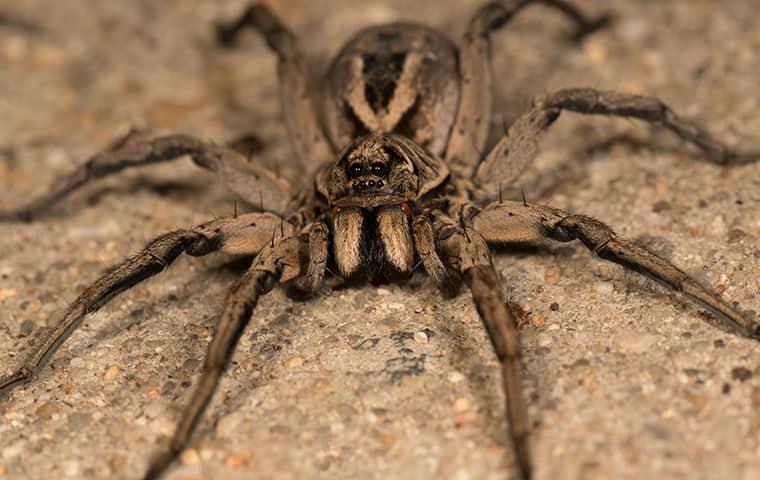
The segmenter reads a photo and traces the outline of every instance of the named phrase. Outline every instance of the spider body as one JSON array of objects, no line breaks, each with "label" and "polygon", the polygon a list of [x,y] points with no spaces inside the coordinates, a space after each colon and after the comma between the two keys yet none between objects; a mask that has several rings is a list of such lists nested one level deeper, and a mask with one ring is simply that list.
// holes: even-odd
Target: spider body
[{"label": "spider body", "polygon": [[760,324],[666,260],[629,241],[617,237],[610,227],[595,219],[547,206],[500,198],[501,185],[513,182],[536,156],[541,135],[558,118],[562,110],[636,118],[661,125],[721,163],[756,161],[757,153],[738,154],[682,118],[656,98],[587,89],[566,89],[535,99],[532,106],[515,121],[490,151],[485,150],[491,111],[490,32],[505,25],[519,11],[532,3],[543,3],[569,16],[582,36],[605,24],[605,18],[590,20],[563,0],[524,1],[512,3],[492,2],[475,12],[461,41],[456,45],[435,30],[414,24],[396,24],[366,29],[350,40],[328,69],[323,108],[317,107],[296,38],[266,6],[251,6],[237,21],[218,27],[219,40],[229,46],[248,25],[258,29],[277,56],[285,121],[305,173],[300,183],[287,182],[234,150],[181,134],[149,139],[133,133],[90,158],[83,167],[57,183],[48,194],[19,209],[0,213],[2,221],[31,219],[86,182],[131,166],[167,161],[188,154],[197,165],[218,175],[231,191],[265,211],[241,214],[166,233],[149,242],[145,249],[114,267],[80,294],[16,370],[0,380],[0,394],[31,379],[85,317],[120,292],[166,269],[181,253],[198,256],[221,252],[256,257],[228,296],[211,341],[197,389],[167,449],[151,463],[145,478],[159,477],[186,446],[261,295],[282,284],[302,294],[317,296],[329,271],[344,279],[361,279],[376,283],[407,278],[420,263],[434,284],[447,296],[467,285],[500,362],[509,431],[517,475],[531,477],[530,426],[522,396],[521,357],[517,327],[520,309],[502,299],[502,281],[492,265],[489,246],[539,241],[579,241],[597,255],[648,276],[685,295],[751,338],[760,338]]}]

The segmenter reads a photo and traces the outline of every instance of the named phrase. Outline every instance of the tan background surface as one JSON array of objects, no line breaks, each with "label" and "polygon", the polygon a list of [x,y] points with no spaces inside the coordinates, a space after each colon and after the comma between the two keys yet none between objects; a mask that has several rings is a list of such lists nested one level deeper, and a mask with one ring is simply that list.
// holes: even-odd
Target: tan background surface
[{"label": "tan background surface", "polygon": [[[329,292],[309,303],[295,303],[277,291],[261,302],[233,362],[182,463],[171,471],[169,479],[503,479],[511,470],[496,361],[467,294],[444,301],[423,278],[402,286],[366,287]],[[707,324],[698,308],[677,305],[671,296],[572,244],[498,256],[507,295],[531,312],[531,323],[522,330],[536,474],[539,479],[663,478],[672,479],[760,479],[760,344]],[[181,131],[221,141],[252,130],[269,145],[259,161],[294,172],[279,112],[273,59],[259,39],[250,34],[235,52],[221,52],[212,42],[210,23],[240,11],[243,1],[96,2],[14,0],[0,4],[0,13],[39,25],[39,32],[0,25],[0,206],[19,204],[132,125],[150,125],[158,131]],[[0,408],[0,478],[137,478],[170,434],[195,380],[223,296],[240,271],[218,258],[183,259],[162,276],[131,291],[85,321],[34,383],[19,389]],[[568,85],[653,93],[735,145],[760,147],[760,37],[756,1],[583,1],[587,12],[615,11],[618,23],[576,48],[562,42],[567,24],[539,6],[494,37],[498,107],[506,123],[512,120],[534,95]],[[599,217],[627,237],[639,238],[746,309],[760,310],[760,165],[721,170],[665,134],[654,134],[637,122],[581,118],[566,113],[549,135],[539,161],[520,183],[530,198]],[[184,160],[101,181],[66,201],[53,215],[33,224],[0,225],[0,369],[11,370],[32,335],[104,269],[161,232],[232,212],[232,200],[207,176]],[[421,20],[459,37],[476,4],[466,1],[312,2],[289,0],[271,5],[297,31],[317,73],[357,27],[396,19]],[[587,152],[585,148],[622,134],[643,141]]]}]

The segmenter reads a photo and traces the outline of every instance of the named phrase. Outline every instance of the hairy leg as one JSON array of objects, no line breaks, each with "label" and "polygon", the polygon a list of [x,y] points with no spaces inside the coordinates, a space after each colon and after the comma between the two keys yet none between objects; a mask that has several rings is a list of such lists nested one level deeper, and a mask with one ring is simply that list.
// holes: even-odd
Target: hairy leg
[{"label": "hairy leg", "polygon": [[599,221],[588,216],[574,215],[552,207],[509,201],[502,201],[488,206],[472,218],[472,225],[489,243],[500,244],[531,241],[546,238],[562,242],[579,240],[590,250],[602,258],[616,263],[654,279],[705,307],[719,318],[727,321],[748,337],[760,339],[760,323],[745,316],[714,291],[704,286],[666,260],[627,240],[618,238],[611,228]]},{"label": "hairy leg", "polygon": [[296,37],[266,5],[254,5],[247,8],[237,20],[217,26],[217,37],[222,45],[229,46],[234,44],[238,36],[246,27],[250,26],[258,31],[278,57],[278,72],[280,83],[280,92],[285,123],[297,155],[306,169],[306,177],[310,178],[320,166],[333,159],[334,153],[319,124],[314,101],[311,95],[309,77],[305,60],[298,46]]},{"label": "hairy leg", "polygon": [[[95,312],[113,298],[137,284],[163,271],[183,252],[197,257],[217,251],[251,255],[258,253],[282,228],[280,219],[272,214],[253,213],[230,219],[222,219],[209,222],[191,230],[178,230],[164,234],[149,242],[143,250],[112,268],[81,293],[68,307],[60,319],[53,322],[53,327],[39,342],[15,371],[8,376],[0,378],[0,395],[7,393],[15,387],[32,379],[61,345],[81,323],[86,314]],[[287,224],[286,234],[291,235],[292,226]]]},{"label": "hairy leg", "polygon": [[154,459],[145,475],[144,480],[158,479],[177,456],[186,446],[198,421],[212,398],[222,374],[229,362],[239,338],[248,322],[260,296],[270,291],[280,277],[284,263],[298,263],[298,240],[292,237],[283,241],[277,240],[275,244],[266,246],[258,256],[249,270],[228,295],[225,308],[217,323],[214,335],[209,345],[203,369],[197,386],[189,405],[184,411],[167,450]]},{"label": "hairy leg", "polygon": [[458,111],[447,148],[446,155],[447,162],[452,170],[464,177],[469,177],[482,157],[488,133],[492,103],[492,77],[490,61],[490,33],[504,26],[522,9],[533,4],[541,4],[558,10],[569,18],[576,26],[575,40],[580,38],[606,25],[611,19],[607,16],[589,18],[571,4],[561,0],[514,0],[489,3],[480,8],[473,16],[459,47],[460,74],[461,80],[461,96]]},{"label": "hairy leg", "polygon": [[30,221],[47,211],[63,198],[91,181],[103,178],[131,167],[171,161],[186,155],[190,156],[197,165],[216,173],[230,189],[252,204],[258,204],[263,195],[266,200],[265,208],[279,213],[284,211],[290,199],[288,194],[289,186],[266,169],[251,162],[235,150],[215,145],[190,136],[178,134],[160,137],[149,140],[132,132],[93,156],[72,172],[56,180],[46,193],[26,205],[16,209],[5,211],[0,210],[0,221]]},{"label": "hairy leg", "polygon": [[501,282],[492,264],[490,254],[485,240],[478,232],[465,227],[440,241],[440,249],[447,263],[457,268],[463,274],[464,279],[471,291],[475,305],[479,313],[501,365],[510,440],[513,446],[521,478],[529,480],[532,470],[529,443],[529,421],[522,393],[522,358],[520,350],[515,304],[505,304],[501,290]]},{"label": "hairy leg", "polygon": [[681,117],[660,100],[654,97],[596,90],[588,88],[562,89],[536,100],[533,107],[518,118],[510,127],[506,134],[489,153],[475,174],[474,181],[483,188],[493,192],[500,185],[508,185],[519,177],[523,171],[537,156],[541,139],[548,128],[558,117],[563,110],[584,114],[592,114],[636,118],[668,129],[684,140],[697,146],[714,162],[720,164],[741,164],[760,160],[760,151],[743,153],[735,151],[715,138],[709,133]]},{"label": "hairy leg", "polygon": [[460,280],[447,269],[436,251],[436,245],[433,226],[430,220],[424,215],[419,215],[414,217],[412,224],[412,234],[414,241],[414,247],[426,271],[431,278],[444,295],[449,296],[455,295],[459,287]]},{"label": "hairy leg", "polygon": [[311,225],[308,232],[308,262],[304,274],[295,281],[296,288],[302,293],[308,296],[316,294],[322,283],[327,266],[329,242],[329,230],[327,226],[324,222],[318,222]]}]

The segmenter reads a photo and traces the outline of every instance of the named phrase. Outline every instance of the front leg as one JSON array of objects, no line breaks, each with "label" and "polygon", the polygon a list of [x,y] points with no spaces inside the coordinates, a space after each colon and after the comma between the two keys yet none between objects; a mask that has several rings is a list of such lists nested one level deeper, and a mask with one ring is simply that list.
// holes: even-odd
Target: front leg
[{"label": "front leg", "polygon": [[201,416],[205,410],[213,395],[223,372],[230,360],[241,334],[248,323],[259,298],[273,288],[277,281],[281,279],[284,268],[299,264],[299,242],[294,236],[267,246],[259,254],[251,267],[240,281],[227,296],[225,308],[217,323],[214,335],[209,345],[199,381],[190,403],[184,411],[168,448],[154,459],[145,475],[144,480],[153,480],[159,478],[186,446]]},{"label": "front leg", "polygon": [[90,182],[112,175],[128,168],[172,161],[184,156],[190,156],[196,165],[215,173],[228,188],[253,205],[258,205],[260,201],[266,209],[279,213],[284,212],[290,200],[288,184],[263,167],[249,160],[234,149],[218,146],[188,135],[177,134],[148,139],[133,131],[109,145],[106,149],[91,156],[85,162],[68,174],[55,180],[46,193],[21,207],[9,210],[0,210],[0,222],[19,221],[31,221],[48,211],[66,196]]},{"label": "front leg", "polygon": [[483,322],[501,366],[510,441],[514,449],[520,477],[526,480],[531,478],[532,469],[529,439],[529,420],[522,392],[522,359],[518,331],[518,323],[513,305],[505,303],[501,290],[501,283],[492,263],[488,247],[483,237],[477,232],[469,228],[461,228],[439,241],[440,250],[447,263],[461,273],[472,294],[473,300]]},{"label": "front leg", "polygon": [[760,340],[760,323],[743,314],[713,290],[702,285],[696,280],[666,260],[630,241],[618,237],[610,227],[595,219],[582,215],[574,215],[552,207],[509,201],[503,201],[488,206],[472,218],[472,225],[489,243],[498,244],[519,243],[547,239],[563,242],[578,240],[591,251],[600,257],[652,278],[674,291],[682,293],[693,301],[705,307],[717,317],[727,321],[748,337]]},{"label": "front leg", "polygon": [[490,52],[490,33],[504,26],[522,9],[533,4],[543,4],[564,14],[576,25],[575,39],[579,39],[607,24],[611,18],[608,16],[589,18],[573,5],[562,0],[514,0],[512,1],[492,2],[480,8],[473,16],[459,46],[459,64],[461,83],[461,95],[457,114],[446,151],[446,160],[452,170],[462,176],[469,177],[482,157],[486,142],[489,128],[492,104],[492,78]]},{"label": "front leg", "polygon": [[295,35],[266,5],[251,5],[234,21],[217,25],[217,37],[221,44],[229,47],[234,45],[240,33],[249,26],[257,30],[264,38],[270,48],[276,53],[278,60],[278,73],[283,114],[286,126],[296,154],[306,170],[305,178],[310,178],[319,167],[333,159],[334,153],[320,126],[312,94],[308,71],[305,59],[300,49]]},{"label": "front leg", "polygon": [[573,88],[561,90],[537,99],[531,109],[521,115],[510,127],[506,134],[492,149],[475,173],[474,180],[479,186],[493,192],[501,185],[508,185],[515,181],[538,154],[540,141],[547,130],[558,117],[563,110],[584,114],[603,115],[634,118],[668,129],[685,141],[693,144],[703,151],[713,162],[720,164],[742,164],[760,160],[760,151],[750,152],[738,152],[718,140],[705,130],[682,118],[658,98],[610,91],[600,91],[589,88]]},{"label": "front leg", "polygon": [[20,365],[9,375],[0,377],[0,396],[4,396],[14,388],[32,379],[44,366],[48,360],[78,327],[86,315],[96,312],[113,298],[141,282],[164,271],[183,253],[195,256],[202,256],[215,252],[222,252],[235,255],[255,255],[270,242],[292,233],[293,227],[275,215],[264,213],[251,213],[237,217],[210,221],[193,229],[172,231],[162,235],[148,243],[144,249],[111,268],[81,293],[67,308],[61,317],[54,320],[51,328],[37,343]]}]

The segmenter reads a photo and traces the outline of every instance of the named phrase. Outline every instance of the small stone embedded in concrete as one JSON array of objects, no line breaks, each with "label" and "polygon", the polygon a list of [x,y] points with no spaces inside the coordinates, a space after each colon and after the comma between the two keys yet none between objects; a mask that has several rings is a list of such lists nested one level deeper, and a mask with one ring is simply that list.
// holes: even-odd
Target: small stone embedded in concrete
[{"label": "small stone embedded in concrete", "polygon": [[196,466],[201,464],[201,458],[197,450],[193,448],[187,448],[181,452],[180,457],[179,455],[180,460],[183,465],[187,465]]},{"label": "small stone embedded in concrete", "polygon": [[304,363],[304,359],[298,356],[295,356],[291,357],[286,360],[286,367],[292,369],[302,367]]},{"label": "small stone embedded in concrete", "polygon": [[535,312],[530,315],[530,323],[536,327],[540,328],[544,326],[545,324],[545,319],[540,313],[536,312]]},{"label": "small stone embedded in concrete", "polygon": [[30,336],[33,333],[35,325],[34,321],[28,319],[23,321],[19,330],[18,336],[21,338]]},{"label": "small stone embedded in concrete", "polygon": [[393,446],[396,442],[396,437],[391,434],[383,433],[377,435],[377,439],[380,444],[384,447],[389,448]]},{"label": "small stone embedded in concrete", "polygon": [[739,367],[734,367],[731,371],[732,379],[737,380],[743,383],[752,377],[752,372],[745,367],[741,366]]},{"label": "small stone embedded in concrete", "polygon": [[249,464],[253,456],[251,452],[247,450],[240,450],[242,451],[233,452],[226,454],[224,458],[224,464],[229,468],[236,469]]},{"label": "small stone embedded in concrete", "polygon": [[113,380],[119,375],[120,371],[120,367],[117,365],[113,365],[107,369],[104,375],[104,379],[108,381],[112,381]]},{"label": "small stone embedded in concrete", "polygon": [[451,383],[458,383],[464,381],[466,377],[460,372],[458,371],[453,371],[448,375],[447,380]]},{"label": "small stone embedded in concrete", "polygon": [[61,411],[59,405],[53,402],[46,402],[41,405],[35,410],[35,416],[39,418],[49,418]]},{"label": "small stone embedded in concrete", "polygon": [[609,295],[614,293],[614,286],[612,282],[602,281],[596,281],[593,286],[594,291],[601,295]]},{"label": "small stone embedded in concrete", "polygon": [[428,335],[423,331],[418,331],[414,333],[414,341],[417,343],[427,343],[428,341]]},{"label": "small stone embedded in concrete", "polygon": [[464,397],[460,397],[454,400],[453,407],[454,412],[459,413],[471,410],[472,406],[471,402],[468,398]]},{"label": "small stone embedded in concrete", "polygon": [[551,266],[546,269],[544,275],[544,279],[546,283],[552,285],[558,283],[561,277],[561,269],[557,266]]},{"label": "small stone embedded in concrete", "polygon": [[166,416],[158,416],[151,421],[150,427],[153,432],[161,436],[169,437],[173,434],[176,427],[176,422],[170,418]]}]

